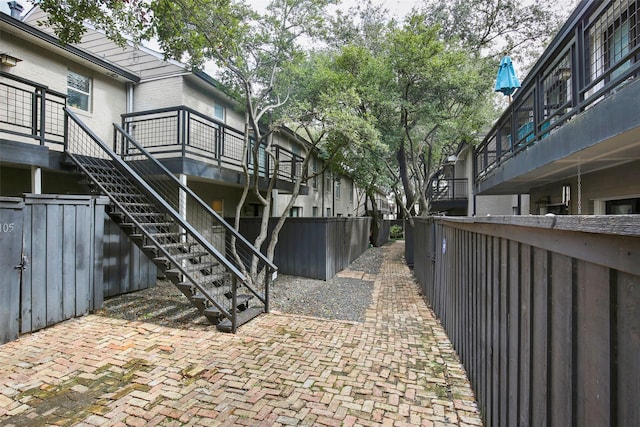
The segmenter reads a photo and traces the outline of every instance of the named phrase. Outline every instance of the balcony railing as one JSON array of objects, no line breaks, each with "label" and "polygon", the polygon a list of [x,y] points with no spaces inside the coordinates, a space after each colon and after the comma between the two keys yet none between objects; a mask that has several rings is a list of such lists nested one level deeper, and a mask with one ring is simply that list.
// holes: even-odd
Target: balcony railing
[{"label": "balcony railing", "polygon": [[638,24],[640,0],[623,0],[597,1],[582,1],[574,12],[524,82],[510,105],[475,151],[475,172],[477,182],[485,179],[494,168],[532,145],[542,141],[574,117],[613,93],[640,73],[640,28]]},{"label": "balcony railing", "polygon": [[[251,150],[243,150],[244,140],[244,133],[225,124],[185,106],[180,106],[126,114],[123,115],[123,128],[136,139],[140,145],[159,159],[178,158],[187,158],[240,171],[243,164],[249,165],[251,170],[254,162]],[[275,145],[272,148],[279,165],[277,174],[279,179],[292,182],[303,174],[301,168],[303,157],[281,146]],[[261,176],[273,175],[275,167],[274,163],[261,146],[258,151],[258,169]]]},{"label": "balcony railing", "polygon": [[64,141],[64,114],[63,109],[66,105],[66,95],[49,89],[48,87],[29,80],[0,71],[0,125],[1,123],[0,134],[4,134],[22,137],[35,140],[41,145],[49,143],[62,145]]},{"label": "balcony railing", "polygon": [[433,202],[441,201],[464,200],[468,199],[468,178],[460,178],[458,179],[440,179],[432,181],[427,194],[428,198]]}]

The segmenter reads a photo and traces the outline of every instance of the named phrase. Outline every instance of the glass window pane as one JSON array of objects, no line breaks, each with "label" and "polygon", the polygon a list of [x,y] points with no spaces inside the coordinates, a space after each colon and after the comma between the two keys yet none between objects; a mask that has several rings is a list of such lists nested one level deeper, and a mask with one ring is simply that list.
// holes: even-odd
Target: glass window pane
[{"label": "glass window pane", "polygon": [[68,105],[82,110],[89,111],[89,95],[83,94],[69,88],[68,92],[68,96],[67,101]]},{"label": "glass window pane", "polygon": [[72,88],[78,89],[78,90],[83,92],[88,93],[90,89],[90,78],[78,74],[73,72],[69,71],[68,76],[68,86]]},{"label": "glass window pane", "polygon": [[68,105],[82,110],[89,111],[90,109],[91,83],[91,78],[68,70],[67,81],[68,86],[67,91],[68,98],[67,101]]}]

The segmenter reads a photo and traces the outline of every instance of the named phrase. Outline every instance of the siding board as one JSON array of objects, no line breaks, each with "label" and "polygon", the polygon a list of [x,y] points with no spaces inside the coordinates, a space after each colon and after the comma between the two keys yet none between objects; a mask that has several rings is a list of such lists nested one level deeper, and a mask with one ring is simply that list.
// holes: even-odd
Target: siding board
[{"label": "siding board", "polygon": [[[637,399],[640,394],[640,277],[619,273],[617,277],[616,291],[617,295],[617,313],[616,317],[618,329],[617,334],[617,397],[617,420],[619,425],[640,425],[640,406]],[[629,398],[634,395],[636,398]]]},{"label": "siding board", "polygon": [[549,425],[559,427],[572,425],[572,404],[571,400],[572,392],[572,310],[567,308],[573,307],[572,294],[573,283],[572,264],[572,258],[554,253],[552,260],[552,280],[549,287],[550,309],[550,325],[549,329],[550,357],[549,377],[551,393],[549,397],[550,412]]},{"label": "siding board", "polygon": [[610,390],[610,327],[609,272],[607,268],[578,260],[578,296],[577,367],[578,371],[577,386],[577,425],[593,425],[604,426],[611,425],[609,396]]},{"label": "siding board", "polygon": [[531,425],[547,425],[547,368],[548,364],[547,355],[548,313],[547,300],[549,271],[548,270],[548,252],[542,249],[533,248],[533,284],[532,317],[532,339],[531,343],[532,351],[531,376]]}]

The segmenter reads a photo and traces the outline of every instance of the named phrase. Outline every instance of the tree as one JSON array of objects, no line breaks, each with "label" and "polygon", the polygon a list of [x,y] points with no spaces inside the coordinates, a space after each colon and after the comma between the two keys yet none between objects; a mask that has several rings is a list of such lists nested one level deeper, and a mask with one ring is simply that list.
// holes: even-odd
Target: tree
[{"label": "tree", "polygon": [[[444,37],[440,27],[430,23],[429,17],[415,11],[402,22],[388,21],[380,9],[370,4],[352,13],[353,20],[340,15],[334,22],[334,41],[331,47],[344,55],[346,44],[354,52],[345,63],[345,67],[360,77],[357,86],[363,101],[363,110],[376,118],[376,125],[387,148],[383,172],[386,178],[386,183],[404,196],[403,211],[409,216],[428,213],[426,190],[430,175],[437,169],[442,158],[462,140],[471,138],[488,120],[486,112],[490,111],[491,89],[493,77],[490,63],[457,43]],[[380,72],[370,73],[375,68]]]},{"label": "tree", "polygon": [[[485,114],[490,97],[493,76],[489,64],[461,47],[443,41],[439,27],[427,25],[424,14],[412,14],[401,28],[395,29],[390,39],[389,56],[397,83],[398,105],[398,127],[402,133],[397,139],[396,153],[399,175],[407,202],[407,212],[413,215],[429,213],[429,207],[426,192],[430,176],[437,168],[442,158],[451,152],[462,140],[471,139],[487,121]],[[415,210],[416,203],[420,209]]]},{"label": "tree", "polygon": [[572,7],[568,8],[566,2],[562,3],[555,0],[539,0],[528,2],[516,0],[450,0],[445,2],[436,0],[427,0],[421,9],[429,25],[441,25],[444,40],[458,40],[461,44],[475,52],[482,52],[482,56],[498,58],[507,53],[522,64],[522,70],[528,69],[533,63],[562,25],[577,0],[569,0]]},{"label": "tree", "polygon": [[385,160],[387,156],[387,146],[381,142],[378,120],[372,107],[374,100],[379,101],[383,90],[379,85],[391,77],[384,63],[370,53],[368,49],[352,45],[346,45],[337,50],[328,50],[322,53],[316,53],[306,69],[306,74],[297,86],[296,98],[301,104],[300,112],[313,111],[313,116],[308,116],[304,128],[322,129],[323,140],[317,145],[335,174],[349,176],[371,203],[371,210],[367,213],[373,217],[372,226],[372,240],[376,242],[380,216],[374,200],[378,189],[387,187]]}]

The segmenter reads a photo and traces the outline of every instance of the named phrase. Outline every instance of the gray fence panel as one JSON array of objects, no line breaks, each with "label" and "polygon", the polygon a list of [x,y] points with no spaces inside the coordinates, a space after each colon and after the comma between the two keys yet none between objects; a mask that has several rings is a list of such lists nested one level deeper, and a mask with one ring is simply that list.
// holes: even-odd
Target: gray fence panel
[{"label": "gray fence panel", "polygon": [[[640,217],[630,216],[625,218],[563,218],[543,219],[531,217],[475,218],[417,220],[415,230],[416,278],[425,289],[425,296],[444,325],[466,368],[487,425],[503,426],[520,425],[600,425],[640,425],[640,409],[637,404],[640,389]],[[431,271],[431,255],[416,242],[422,238],[436,240],[435,265]]]},{"label": "gray fence panel", "polygon": [[104,230],[103,256],[104,268],[103,284],[104,290],[104,297],[110,297],[148,288],[154,286],[157,281],[157,267],[135,244],[130,241],[125,233],[107,216],[103,214],[102,223]]},{"label": "gray fence panel", "polygon": [[23,212],[24,204],[22,199],[16,198],[0,197],[0,247],[2,254],[0,258],[0,344],[16,339],[19,335],[20,299],[20,287],[21,271],[18,267],[22,261],[22,252]]},{"label": "gray fence panel", "polygon": [[[323,280],[328,280],[340,271],[345,268],[368,248],[370,218],[288,218],[279,234],[279,238],[274,255],[274,262],[278,267],[279,273]],[[240,231],[249,241],[253,242],[258,234],[260,226],[260,219],[254,218],[243,218],[240,223]],[[269,227],[270,232],[273,228],[276,219],[271,219]],[[264,244],[262,251],[266,248]]]}]

